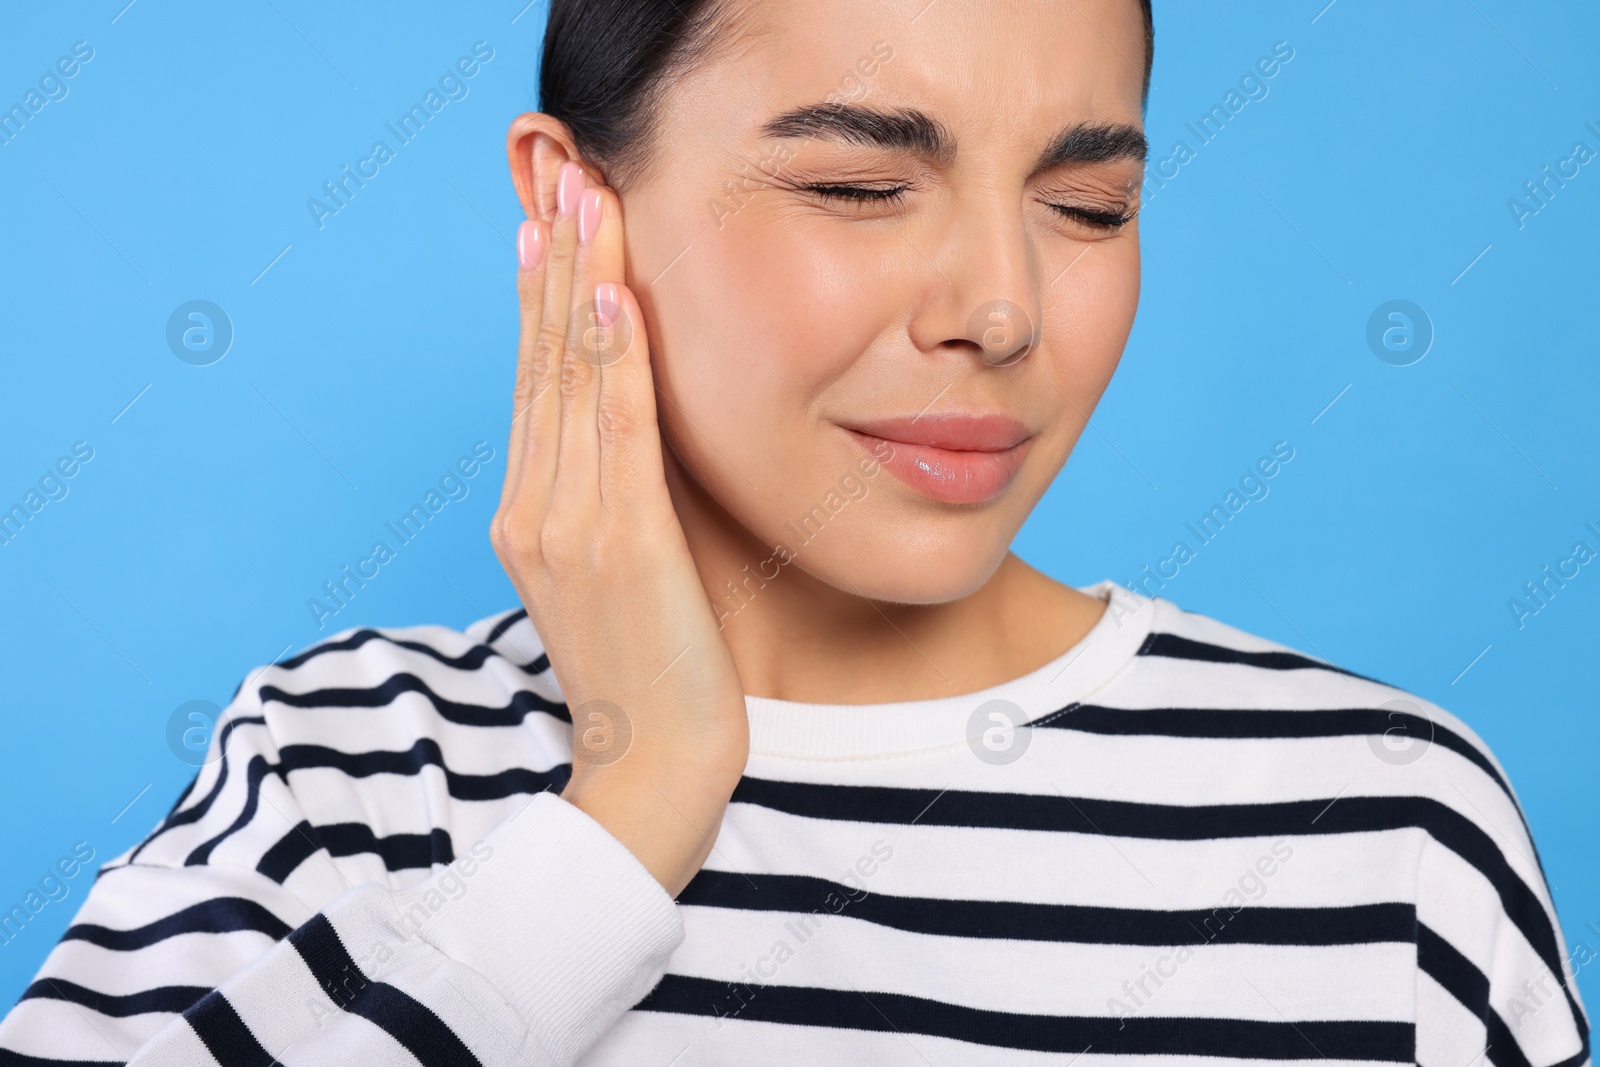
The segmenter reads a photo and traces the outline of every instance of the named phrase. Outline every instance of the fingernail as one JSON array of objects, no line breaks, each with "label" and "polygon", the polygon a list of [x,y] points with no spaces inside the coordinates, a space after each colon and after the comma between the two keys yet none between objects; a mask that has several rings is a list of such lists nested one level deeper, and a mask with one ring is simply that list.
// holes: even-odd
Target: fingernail
[{"label": "fingernail", "polygon": [[598,230],[602,212],[602,195],[598,189],[586,189],[581,197],[579,209],[579,233],[580,243],[587,244]]},{"label": "fingernail", "polygon": [[557,191],[558,201],[558,213],[564,216],[570,216],[577,211],[580,197],[586,186],[586,177],[582,167],[571,160],[563,164],[559,174]]},{"label": "fingernail", "polygon": [[517,240],[517,249],[520,269],[525,272],[537,269],[543,261],[546,249],[546,244],[542,227],[532,220],[525,220],[520,224]]},{"label": "fingernail", "polygon": [[617,287],[614,283],[605,282],[597,284],[595,292],[595,312],[601,327],[611,327],[620,312],[620,295]]}]

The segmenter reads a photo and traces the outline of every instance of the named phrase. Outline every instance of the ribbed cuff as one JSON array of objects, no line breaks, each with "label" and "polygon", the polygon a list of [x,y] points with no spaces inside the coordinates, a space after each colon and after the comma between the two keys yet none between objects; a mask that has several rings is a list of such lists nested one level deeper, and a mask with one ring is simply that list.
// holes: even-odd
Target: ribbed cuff
[{"label": "ribbed cuff", "polygon": [[[463,885],[421,925],[420,937],[489,980],[528,1026],[532,1037],[560,1064],[572,1063],[655,985],[686,932],[676,904],[632,852],[590,816],[552,792],[537,793],[522,811],[465,851],[451,868],[396,897],[401,913],[458,883]],[[448,885],[440,883],[453,872],[458,876]]]}]

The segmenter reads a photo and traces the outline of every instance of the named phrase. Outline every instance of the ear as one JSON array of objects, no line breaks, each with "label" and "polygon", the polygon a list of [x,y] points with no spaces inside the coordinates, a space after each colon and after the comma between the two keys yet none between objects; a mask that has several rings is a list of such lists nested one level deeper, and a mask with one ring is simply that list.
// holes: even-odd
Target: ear
[{"label": "ear", "polygon": [[560,170],[564,162],[573,161],[583,165],[593,183],[604,185],[603,177],[581,159],[568,127],[561,121],[541,112],[527,112],[519,115],[512,121],[507,138],[507,153],[511,176],[518,197],[527,218],[553,219],[556,211],[556,188]]}]

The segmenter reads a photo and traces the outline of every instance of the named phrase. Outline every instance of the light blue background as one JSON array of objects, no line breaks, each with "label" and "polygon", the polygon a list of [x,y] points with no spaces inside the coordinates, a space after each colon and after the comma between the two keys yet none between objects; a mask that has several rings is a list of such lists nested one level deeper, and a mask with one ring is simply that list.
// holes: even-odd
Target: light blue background
[{"label": "light blue background", "polygon": [[[225,703],[250,669],[351,625],[464,624],[517,602],[486,540],[503,466],[515,337],[512,234],[521,218],[505,171],[504,132],[511,115],[534,107],[543,3],[367,4],[99,0],[11,9],[0,16],[0,103],[10,106],[79,39],[95,56],[0,154],[0,343],[3,347],[0,504],[11,505],[79,439],[96,455],[0,555],[2,906],[7,908],[80,839],[103,861],[128,848],[163,815],[194,771],[167,748],[168,716],[192,698]],[[1600,151],[1600,8],[1573,0],[1530,7],[1505,0],[1386,4],[1363,0],[1203,3],[1157,2],[1157,59],[1147,129],[1159,161],[1180,138],[1196,151],[1144,210],[1145,291],[1125,360],[1069,466],[1019,538],[1020,553],[1064,581],[1129,580],[1155,561],[1278,440],[1295,458],[1162,592],[1182,605],[1404,687],[1457,712],[1493,746],[1528,811],[1568,938],[1600,950],[1597,669],[1600,563],[1590,564],[1519,631],[1506,602],[1581,539],[1600,550],[1596,423],[1600,161],[1589,163],[1519,230],[1506,202],[1581,139]],[[480,439],[497,452],[487,470],[320,632],[305,604]],[[480,39],[495,57],[320,231],[305,205]],[[89,883],[83,875],[0,953],[0,1003],[12,1003],[70,919]],[[180,363],[163,340],[169,313],[196,297],[222,305],[237,331],[230,352],[211,367]],[[1372,309],[1396,297],[1422,305],[1437,332],[1429,353],[1411,367],[1380,362],[1364,339]],[[1280,40],[1295,56],[1209,145],[1186,129]],[[1600,999],[1594,967],[1579,971],[1591,1005]]]}]

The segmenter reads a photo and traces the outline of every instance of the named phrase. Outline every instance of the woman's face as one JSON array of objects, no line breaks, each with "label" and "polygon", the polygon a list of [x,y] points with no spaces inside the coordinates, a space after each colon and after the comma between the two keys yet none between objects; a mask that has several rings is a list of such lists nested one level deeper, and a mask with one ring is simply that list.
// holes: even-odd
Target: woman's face
[{"label": "woman's face", "polygon": [[661,422],[678,461],[701,490],[674,494],[690,532],[713,525],[748,551],[750,570],[769,580],[796,567],[841,590],[904,603],[939,603],[969,594],[994,574],[1015,534],[1066,459],[1116,367],[1135,314],[1140,274],[1137,222],[1115,223],[1136,210],[1142,165],[1143,24],[1136,0],[905,0],[747,0],[740,44],[671,83],[662,104],[651,170],[623,193],[630,284],[639,295],[650,332]]}]

